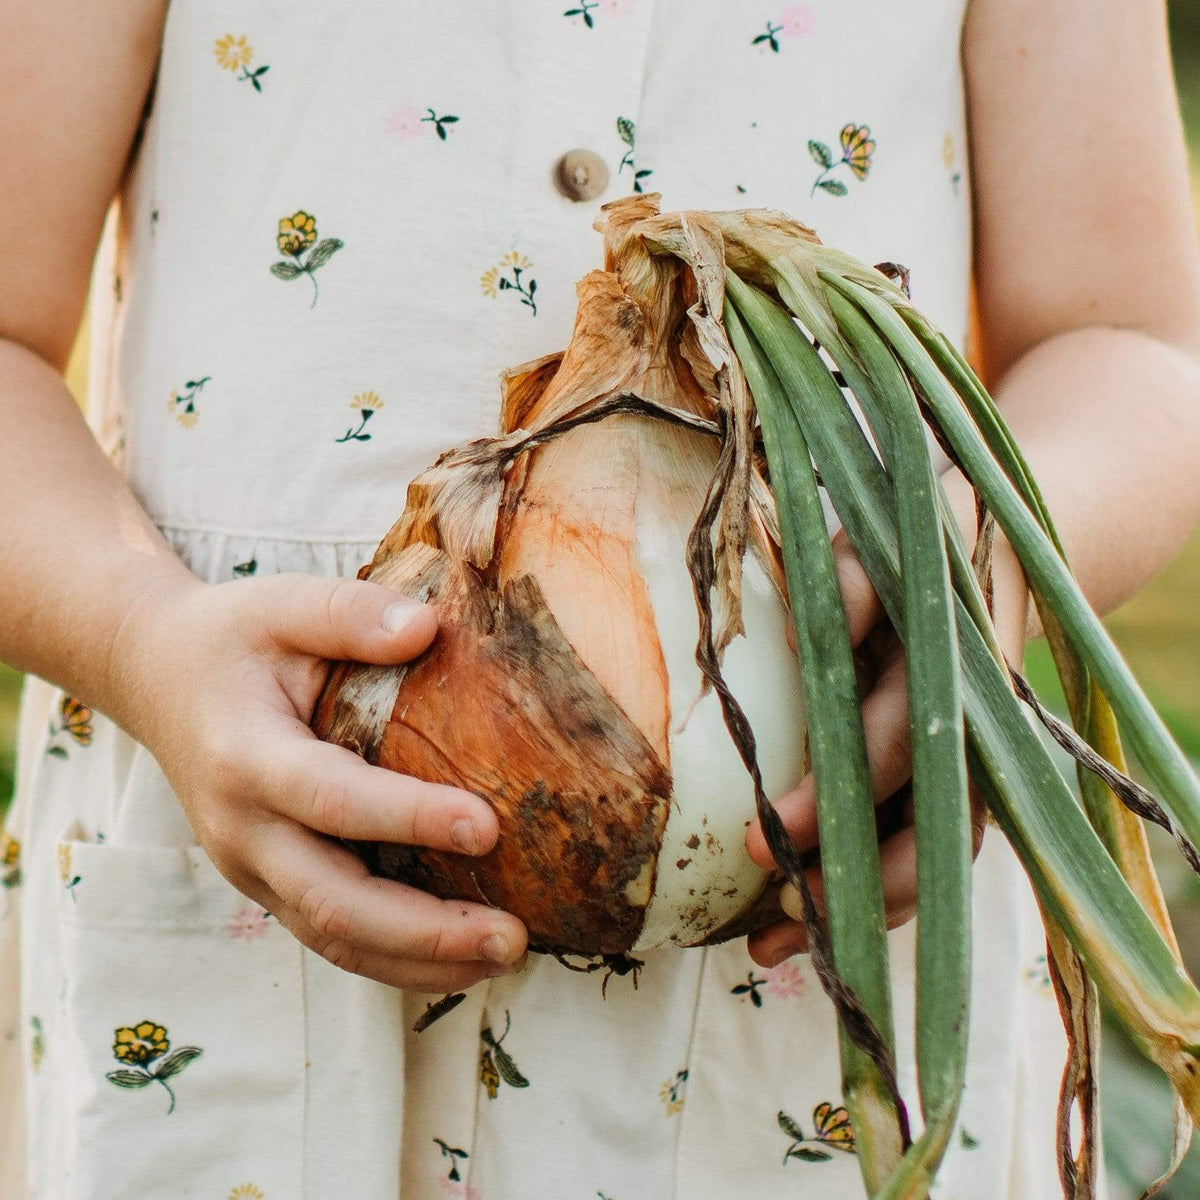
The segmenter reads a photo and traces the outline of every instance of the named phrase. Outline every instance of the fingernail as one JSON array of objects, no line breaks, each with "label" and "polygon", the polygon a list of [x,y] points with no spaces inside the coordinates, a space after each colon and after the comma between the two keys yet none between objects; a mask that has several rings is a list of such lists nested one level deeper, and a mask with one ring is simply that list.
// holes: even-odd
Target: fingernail
[{"label": "fingernail", "polygon": [[799,952],[803,948],[799,945],[791,945],[780,948],[772,958],[770,966],[773,968],[777,966]]},{"label": "fingernail", "polygon": [[487,978],[519,975],[527,966],[528,955],[524,954],[521,959],[514,963],[495,964],[487,968]]},{"label": "fingernail", "polygon": [[501,934],[492,934],[485,938],[481,943],[479,952],[482,959],[494,963],[505,964],[506,970],[510,963],[511,957],[511,950],[508,942]]},{"label": "fingernail", "polygon": [[792,919],[798,921],[804,921],[803,902],[799,892],[790,884],[785,884],[781,889],[779,897],[780,905],[784,912]]},{"label": "fingernail", "polygon": [[479,835],[472,821],[465,818],[459,818],[452,823],[450,830],[451,841],[460,852],[467,854],[475,854],[479,845]]},{"label": "fingernail", "polygon": [[383,629],[388,632],[398,632],[407,626],[421,609],[426,606],[417,601],[409,600],[401,600],[392,603],[384,609],[381,615],[381,624]]}]

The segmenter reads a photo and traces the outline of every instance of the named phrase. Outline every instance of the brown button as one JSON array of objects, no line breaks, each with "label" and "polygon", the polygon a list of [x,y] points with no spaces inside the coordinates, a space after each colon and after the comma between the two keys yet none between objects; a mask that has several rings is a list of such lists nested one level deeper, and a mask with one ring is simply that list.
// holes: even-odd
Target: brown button
[{"label": "brown button", "polygon": [[563,155],[558,161],[555,168],[555,181],[561,193],[570,200],[577,202],[594,200],[606,190],[609,175],[607,166],[600,156],[586,149],[574,149]]}]

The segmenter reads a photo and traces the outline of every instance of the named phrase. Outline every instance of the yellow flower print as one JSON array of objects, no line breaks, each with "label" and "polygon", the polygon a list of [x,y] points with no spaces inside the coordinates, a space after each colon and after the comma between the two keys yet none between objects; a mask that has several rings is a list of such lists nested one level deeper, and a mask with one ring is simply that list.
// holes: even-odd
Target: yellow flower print
[{"label": "yellow flower print", "polygon": [[74,890],[81,880],[81,876],[72,873],[72,849],[69,843],[63,842],[58,844],[56,851],[57,867],[60,881],[71,894],[73,899],[76,899]]},{"label": "yellow flower print", "polygon": [[246,67],[252,61],[253,51],[244,35],[228,34],[215,40],[214,51],[218,64],[222,69],[233,71]]},{"label": "yellow flower print", "polygon": [[280,252],[293,257],[297,257],[316,241],[315,217],[299,209],[294,215],[280,219],[279,223],[278,242]]},{"label": "yellow flower print", "polygon": [[500,1078],[490,1051],[485,1048],[481,1053],[479,1074],[481,1083],[484,1087],[490,1099],[498,1098]]},{"label": "yellow flower print", "polygon": [[480,276],[481,289],[484,295],[494,299],[502,292],[512,292],[520,297],[520,302],[529,308],[533,316],[537,315],[535,296],[537,288],[537,280],[526,274],[534,265],[527,257],[517,251],[511,251],[502,258],[498,265],[490,268]]},{"label": "yellow flower print", "polygon": [[876,144],[870,135],[870,128],[865,125],[858,126],[848,123],[840,132],[840,140],[843,151],[843,159],[859,179],[865,179],[871,167]]},{"label": "yellow flower print", "polygon": [[[3,837],[0,861],[0,887],[5,893],[20,886],[21,882],[20,841],[5,832]],[[5,894],[3,909],[0,916],[7,916],[9,911],[9,900]]]},{"label": "yellow flower print", "polygon": [[313,284],[314,292],[311,307],[315,306],[318,295],[315,271],[326,264],[344,244],[340,239],[330,238],[318,242],[315,216],[302,209],[279,220],[276,239],[279,251],[287,258],[271,265],[271,273],[281,280],[289,281],[306,274]]},{"label": "yellow flower print", "polygon": [[673,1079],[663,1084],[659,1091],[659,1098],[663,1103],[668,1116],[673,1116],[682,1111],[684,1104],[684,1090],[689,1072],[686,1068],[677,1072]]},{"label": "yellow flower print", "polygon": [[18,867],[20,859],[20,841],[5,832],[3,839],[2,850],[2,864],[4,868]]},{"label": "yellow flower print", "polygon": [[843,157],[835,160],[829,145],[815,139],[808,140],[808,150],[815,163],[822,168],[810,191],[811,196],[819,189],[835,196],[844,196],[849,192],[844,180],[829,177],[833,171],[844,165],[849,167],[853,175],[861,181],[870,173],[876,148],[869,126],[849,123],[842,128],[839,137]]},{"label": "yellow flower print", "polygon": [[264,65],[252,71],[249,69],[253,56],[253,50],[244,35],[227,34],[215,40],[213,50],[218,66],[231,72],[240,72],[237,80],[249,82],[256,92],[262,93],[261,77],[269,71],[269,66]]},{"label": "yellow flower print", "polygon": [[52,720],[49,727],[46,753],[52,756],[65,759],[69,756],[67,749],[60,740],[61,735],[65,735],[81,747],[86,747],[91,744],[93,736],[93,711],[77,698],[64,694],[60,700],[58,720]]},{"label": "yellow flower print", "polygon": [[834,1157],[828,1150],[836,1150],[851,1154],[856,1154],[856,1141],[847,1110],[844,1106],[835,1106],[827,1101],[817,1105],[813,1110],[814,1135],[806,1137],[799,1123],[781,1109],[777,1114],[777,1124],[790,1141],[784,1155],[784,1165],[793,1158],[806,1162],[828,1162]]},{"label": "yellow flower print", "polygon": [[364,441],[371,440],[371,434],[364,432],[367,423],[381,408],[385,406],[385,402],[374,392],[368,391],[357,394],[350,403],[350,408],[359,413],[359,424],[354,428],[348,429],[344,435],[336,439],[336,443],[346,443],[350,441]]},{"label": "yellow flower print", "polygon": [[135,1027],[121,1027],[116,1029],[113,1050],[114,1056],[123,1062],[142,1065],[152,1062],[167,1053],[169,1046],[166,1029],[151,1022],[142,1022]]},{"label": "yellow flower print", "polygon": [[176,1096],[167,1080],[183,1071],[188,1065],[202,1054],[202,1050],[192,1046],[181,1047],[168,1054],[170,1044],[166,1027],[152,1021],[143,1021],[132,1027],[119,1027],[114,1031],[113,1054],[123,1068],[106,1073],[106,1079],[120,1088],[135,1090],[157,1083],[170,1095],[168,1115],[175,1110]]},{"label": "yellow flower print", "polygon": [[229,1192],[228,1200],[265,1200],[265,1193],[252,1183],[240,1184]]},{"label": "yellow flower print", "polygon": [[200,378],[186,381],[182,390],[173,389],[167,407],[169,412],[173,414],[181,426],[188,429],[194,428],[198,420],[199,414],[197,410],[196,398],[210,380],[211,376],[204,376]]}]

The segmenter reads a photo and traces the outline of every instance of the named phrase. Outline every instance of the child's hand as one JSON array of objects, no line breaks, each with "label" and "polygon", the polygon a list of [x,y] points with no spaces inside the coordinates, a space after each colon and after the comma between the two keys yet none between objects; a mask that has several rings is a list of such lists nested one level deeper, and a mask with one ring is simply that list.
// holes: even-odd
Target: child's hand
[{"label": "child's hand", "polygon": [[[882,621],[884,609],[845,533],[839,531],[832,542],[853,648],[868,650],[875,673],[861,708],[873,797],[877,806],[890,798],[911,779],[912,765],[906,671],[902,647],[897,635]],[[993,547],[994,616],[999,643],[1014,667],[1021,663],[1026,626],[1027,592],[1023,572],[1006,540],[998,530]],[[915,916],[917,891],[915,834],[909,800],[900,829],[881,840],[880,855],[887,926],[893,929]],[[796,789],[779,799],[774,806],[801,853],[818,845],[815,778],[810,772]],[[804,926],[796,919],[770,925],[749,938],[749,951],[758,964],[767,968],[808,949]],[[974,497],[959,475],[948,476],[947,494],[968,546],[975,542]],[[766,870],[776,867],[757,818],[747,830],[747,846],[753,860]],[[974,849],[977,854],[982,840],[984,810],[977,798],[972,801],[976,818]],[[785,887],[782,903],[790,916],[799,918],[798,897]],[[806,873],[818,905],[822,895],[820,871],[816,866]]]},{"label": "child's hand", "polygon": [[142,601],[126,621],[112,655],[120,685],[137,697],[125,721],[158,759],[204,849],[228,881],[279,919],[302,943],[340,967],[394,986],[438,993],[461,989],[522,961],[527,934],[517,918],[477,903],[443,901],[398,883],[373,877],[355,855],[331,838],[393,841],[481,855],[495,844],[499,826],[489,805],[469,792],[424,782],[369,765],[349,750],[318,740],[307,727],[331,658],[381,664],[406,662],[424,650],[437,633],[434,610],[369,582],[277,575],[212,586],[192,582]]}]

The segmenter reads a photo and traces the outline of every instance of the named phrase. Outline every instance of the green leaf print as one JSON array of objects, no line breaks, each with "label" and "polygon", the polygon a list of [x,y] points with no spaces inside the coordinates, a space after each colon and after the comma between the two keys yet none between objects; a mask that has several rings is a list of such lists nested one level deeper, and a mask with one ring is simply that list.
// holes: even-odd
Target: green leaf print
[{"label": "green leaf print", "polygon": [[758,35],[752,39],[752,46],[767,43],[774,53],[780,53],[780,45],[777,37],[783,31],[783,26],[777,26],[768,20],[765,32]]},{"label": "green leaf print", "polygon": [[751,970],[747,975],[747,983],[739,984],[730,989],[731,994],[744,998],[749,998],[755,1008],[760,1008],[764,1005],[759,989],[766,985],[767,980],[758,978]]},{"label": "green leaf print", "polygon": [[591,14],[591,10],[598,7],[598,0],[582,0],[580,5],[564,11],[563,16],[567,18],[581,16],[584,24],[589,29],[594,28],[594,19]]},{"label": "green leaf print", "polygon": [[806,1147],[790,1148],[786,1157],[808,1162],[822,1162],[832,1160],[832,1154]]},{"label": "green leaf print", "polygon": [[184,1047],[169,1054],[166,1058],[162,1059],[155,1072],[159,1078],[169,1078],[181,1072],[191,1062],[202,1054],[201,1049],[194,1047]]},{"label": "green leaf print", "polygon": [[129,1070],[115,1070],[106,1073],[106,1079],[117,1086],[128,1089],[139,1089],[147,1086],[154,1081],[152,1076]]},{"label": "green leaf print", "polygon": [[34,1075],[39,1072],[45,1053],[45,1041],[43,1025],[39,1017],[35,1015],[30,1018],[32,1034],[30,1044],[30,1064]]},{"label": "green leaf print", "polygon": [[828,146],[818,140],[810,139],[807,144],[810,155],[819,166],[825,169],[831,168],[834,162],[832,152]]},{"label": "green leaf print", "polygon": [[359,424],[346,430],[345,435],[334,440],[339,444],[354,441],[363,442],[371,440],[372,435],[364,431],[368,421],[384,406],[384,402],[375,392],[364,392],[356,395],[349,406],[359,414]]},{"label": "green leaf print", "polygon": [[537,305],[534,297],[537,289],[537,280],[527,273],[534,265],[518,251],[512,251],[503,258],[500,263],[484,272],[480,279],[483,294],[495,299],[502,293],[510,293],[518,295],[521,303],[530,309],[533,316],[537,316]]},{"label": "green leaf print", "polygon": [[498,1044],[492,1047],[497,1068],[501,1077],[505,1083],[514,1088],[525,1088],[529,1086],[529,1081],[521,1074],[512,1058]]},{"label": "green leaf print", "polygon": [[308,257],[306,267],[310,271],[319,268],[329,261],[336,252],[343,247],[344,243],[340,239],[330,238],[321,241],[313,248]]},{"label": "green leaf print", "polygon": [[777,1122],[784,1133],[796,1141],[804,1141],[803,1131],[797,1122],[785,1112],[781,1110],[777,1114]]},{"label": "green leaf print", "polygon": [[848,189],[846,184],[839,180],[830,179],[821,181],[817,186],[822,190],[836,196],[844,196],[848,194]]},{"label": "green leaf print", "polygon": [[627,148],[619,164],[618,174],[622,174],[627,166],[633,173],[633,189],[636,194],[644,193],[643,180],[653,174],[653,170],[649,168],[638,169],[635,164],[636,124],[627,117],[618,117],[616,123],[618,135]]},{"label": "green leaf print", "polygon": [[291,263],[283,262],[275,262],[270,267],[271,273],[277,277],[284,280],[291,280],[299,277],[302,273],[300,268]]},{"label": "green leaf print", "polygon": [[435,1137],[431,1139],[439,1146],[442,1159],[449,1159],[449,1171],[446,1179],[452,1182],[458,1182],[462,1179],[458,1167],[458,1160],[466,1160],[470,1154],[464,1149],[452,1146],[441,1138]]},{"label": "green leaf print", "polygon": [[502,1048],[502,1043],[508,1035],[511,1027],[511,1013],[506,1009],[506,1022],[504,1033],[497,1039],[490,1026],[483,1027],[480,1035],[484,1045],[480,1060],[480,1081],[488,1092],[489,1098],[494,1099],[498,1096],[500,1080],[514,1088],[528,1088],[530,1084],[517,1067],[511,1055]]},{"label": "green leaf print", "polygon": [[436,135],[443,142],[448,140],[448,131],[446,126],[458,123],[459,119],[457,115],[443,115],[439,116],[433,108],[426,108],[427,115],[420,118],[421,123],[433,123]]}]

